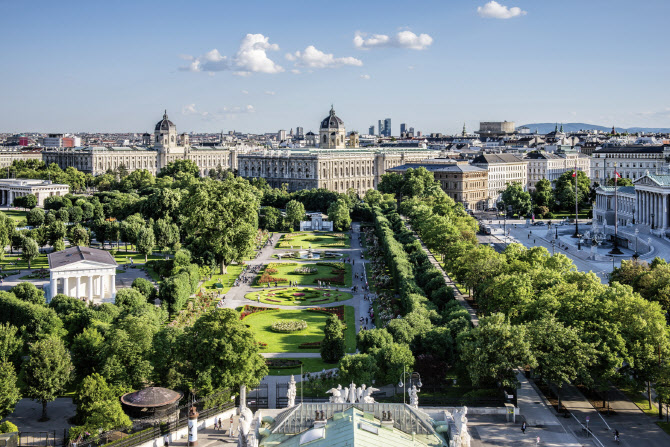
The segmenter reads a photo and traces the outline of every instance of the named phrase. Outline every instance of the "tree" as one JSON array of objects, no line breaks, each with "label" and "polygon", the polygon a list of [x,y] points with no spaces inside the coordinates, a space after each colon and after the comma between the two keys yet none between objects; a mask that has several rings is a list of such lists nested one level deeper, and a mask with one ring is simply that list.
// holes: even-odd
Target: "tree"
[{"label": "tree", "polygon": [[158,173],[157,177],[163,177],[167,176],[174,177],[178,176],[178,174],[184,174],[188,176],[196,177],[196,178],[200,176],[200,170],[196,163],[190,160],[175,160],[177,161],[170,162]]},{"label": "tree", "polygon": [[529,337],[531,351],[537,362],[535,372],[544,379],[556,385],[559,391],[559,411],[560,409],[560,391],[564,383],[569,383],[587,375],[589,367],[593,364],[595,356],[595,348],[582,340],[577,329],[565,326],[560,322],[551,317],[547,317],[527,324],[527,333]]},{"label": "tree", "polygon": [[506,189],[502,191],[502,196],[501,200],[506,208],[506,212],[511,207],[512,212],[521,216],[519,217],[528,215],[531,211],[531,198],[529,193],[525,191],[523,185],[517,182],[515,182],[507,185]]},{"label": "tree", "polygon": [[535,364],[524,325],[512,326],[507,318],[501,312],[481,318],[477,327],[462,335],[459,341],[459,349],[461,360],[469,374],[473,385],[492,384],[499,383],[503,386],[511,388],[516,387],[517,381],[514,371],[518,366],[529,365],[534,366]]},{"label": "tree", "polygon": [[154,235],[153,228],[148,226],[141,229],[138,234],[136,243],[136,247],[139,253],[145,255],[145,263],[147,262],[147,258],[150,253],[152,253],[155,243],[155,239]]},{"label": "tree", "polygon": [[20,354],[23,347],[23,342],[20,336],[17,335],[18,331],[18,328],[7,323],[0,323],[0,361],[6,360],[13,361],[16,365],[20,360]]},{"label": "tree", "polygon": [[122,240],[127,244],[127,242],[136,246],[140,231],[146,226],[146,222],[138,212],[134,214],[129,216],[121,223]]},{"label": "tree", "polygon": [[415,361],[414,357],[409,347],[403,344],[393,343],[386,349],[378,351],[375,357],[378,369],[376,379],[379,384],[396,384],[405,371],[413,371]]},{"label": "tree", "polygon": [[554,200],[553,189],[551,183],[548,179],[542,179],[535,183],[535,189],[533,193],[532,192],[533,204],[536,206],[544,206],[549,208],[553,208],[554,204]]},{"label": "tree", "polygon": [[355,354],[342,357],[338,365],[339,371],[339,378],[345,383],[371,384],[377,372],[377,366],[375,357],[373,355],[365,354]]},{"label": "tree", "polygon": [[45,299],[43,290],[37,288],[34,284],[27,282],[23,282],[11,288],[10,292],[14,294],[18,299],[35,304],[41,305],[45,305]]},{"label": "tree", "polygon": [[258,215],[259,201],[255,189],[244,179],[229,175],[222,181],[216,181],[208,178],[200,180],[189,187],[189,193],[183,203],[183,227],[188,233],[187,244],[192,254],[199,254],[202,258],[208,252],[221,267],[221,273],[225,275],[227,266],[232,262],[240,262],[252,251],[258,227]]},{"label": "tree", "polygon": [[[633,186],[633,183],[631,179],[627,178],[618,178],[616,181],[617,186]],[[615,178],[613,177],[607,179],[606,186],[615,186]]]},{"label": "tree", "polygon": [[331,315],[326,322],[324,330],[324,338],[321,343],[320,350],[322,360],[327,363],[336,363],[345,355],[344,327],[345,328],[344,324],[336,315]]},{"label": "tree", "polygon": [[115,299],[115,304],[125,310],[130,311],[142,305],[147,303],[147,299],[141,292],[134,288],[124,288],[119,290],[118,289]]},{"label": "tree", "polygon": [[27,222],[29,226],[37,227],[41,226],[44,222],[45,218],[45,214],[43,209],[39,208],[32,208],[28,213],[26,217]]},{"label": "tree", "polygon": [[249,387],[257,386],[262,378],[269,372],[263,358],[259,353],[258,343],[252,332],[239,318],[239,314],[231,309],[216,309],[201,316],[184,334],[180,342],[181,358],[185,366],[184,376],[188,381],[188,388],[197,390],[198,396],[207,395],[218,389],[236,388],[243,384]]},{"label": "tree", "polygon": [[374,354],[380,350],[384,350],[391,346],[393,339],[392,335],[384,328],[374,328],[376,329],[358,331],[357,340],[357,347],[361,353],[369,353]]},{"label": "tree", "polygon": [[48,237],[50,245],[54,246],[58,241],[62,241],[66,234],[66,228],[65,224],[61,221],[56,221],[49,225],[48,232]]},{"label": "tree", "polygon": [[21,249],[22,249],[21,257],[23,260],[28,262],[28,268],[31,269],[31,262],[40,256],[39,248],[36,241],[30,237],[24,237],[22,241]]},{"label": "tree", "polygon": [[70,354],[60,338],[48,337],[31,344],[29,351],[29,359],[25,362],[22,372],[25,384],[25,390],[26,396],[42,403],[42,421],[48,420],[47,413],[47,403],[54,400],[65,388],[70,379],[72,368]]},{"label": "tree", "polygon": [[338,201],[333,203],[328,209],[328,218],[333,224],[334,229],[338,231],[343,231],[348,230],[351,224],[351,219],[350,215],[349,208],[345,200],[339,199]]},{"label": "tree", "polygon": [[378,185],[377,189],[381,192],[385,194],[392,194],[396,198],[397,204],[399,207],[402,197],[403,191],[404,179],[402,175],[395,172],[390,173],[382,174],[380,183]]},{"label": "tree", "polygon": [[151,282],[144,278],[138,277],[133,282],[131,286],[132,288],[137,290],[148,300],[153,299],[155,292],[155,288]]},{"label": "tree", "polygon": [[[574,170],[563,173],[555,182],[554,194],[557,204],[557,208],[567,211],[574,211],[575,207],[575,181]],[[577,171],[578,201],[580,207],[588,206],[590,201],[590,180],[584,171]]]},{"label": "tree", "polygon": [[277,231],[281,230],[282,225],[283,221],[281,213],[277,208],[271,206],[267,206],[262,208],[261,212],[262,212],[259,224],[261,227],[269,231]]},{"label": "tree", "polygon": [[69,230],[69,240],[71,245],[78,246],[87,246],[89,243],[89,234],[87,230],[83,227],[78,224],[77,225],[71,226]]},{"label": "tree", "polygon": [[71,356],[77,383],[85,377],[95,372],[100,372],[105,359],[105,351],[106,347],[104,337],[94,328],[85,328],[81,333],[75,336],[71,345]]},{"label": "tree", "polygon": [[172,246],[179,241],[179,230],[176,224],[172,223],[170,220],[161,218],[155,221],[154,226],[154,233],[156,241],[156,245],[162,250],[165,250]]},{"label": "tree", "polygon": [[93,432],[100,430],[104,432],[113,429],[126,428],[130,428],[132,424],[128,416],[124,413],[119,400],[120,395],[118,388],[110,387],[102,376],[96,372],[83,379],[78,389],[74,400],[77,405],[77,418],[88,431]]},{"label": "tree", "polygon": [[13,412],[15,405],[21,398],[20,390],[17,384],[17,377],[13,363],[6,359],[0,359],[0,420]]},{"label": "tree", "polygon": [[5,251],[5,247],[9,245],[11,241],[11,236],[15,229],[15,223],[13,219],[7,217],[4,213],[0,212],[0,260],[4,255]]},{"label": "tree", "polygon": [[293,229],[305,216],[305,209],[304,205],[296,200],[290,200],[286,205],[286,221]]}]

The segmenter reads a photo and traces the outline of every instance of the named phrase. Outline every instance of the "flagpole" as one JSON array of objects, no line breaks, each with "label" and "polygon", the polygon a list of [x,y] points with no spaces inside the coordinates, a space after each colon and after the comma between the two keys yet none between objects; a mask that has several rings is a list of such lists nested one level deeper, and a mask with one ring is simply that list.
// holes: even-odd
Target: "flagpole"
[{"label": "flagpole", "polygon": [[575,158],[575,168],[574,172],[575,186],[575,232],[573,236],[573,237],[577,238],[581,237],[579,236],[578,219],[578,184],[577,179],[578,181],[577,174],[577,158]]}]

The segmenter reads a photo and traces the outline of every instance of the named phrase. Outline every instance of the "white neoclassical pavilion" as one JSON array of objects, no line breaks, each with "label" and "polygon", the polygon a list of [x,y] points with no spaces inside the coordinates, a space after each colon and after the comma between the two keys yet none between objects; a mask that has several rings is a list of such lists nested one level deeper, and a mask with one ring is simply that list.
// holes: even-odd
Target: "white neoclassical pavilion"
[{"label": "white neoclassical pavilion", "polygon": [[87,247],[75,246],[61,251],[48,254],[50,273],[50,282],[47,296],[49,301],[59,293],[90,301],[108,299],[114,299],[116,294],[115,281],[117,264],[111,254],[106,251]]},{"label": "white neoclassical pavilion", "polygon": [[11,206],[15,198],[32,194],[36,196],[38,206],[43,207],[45,199],[50,196],[63,196],[69,193],[69,185],[63,184],[55,184],[48,180],[28,179],[0,179],[0,205]]}]

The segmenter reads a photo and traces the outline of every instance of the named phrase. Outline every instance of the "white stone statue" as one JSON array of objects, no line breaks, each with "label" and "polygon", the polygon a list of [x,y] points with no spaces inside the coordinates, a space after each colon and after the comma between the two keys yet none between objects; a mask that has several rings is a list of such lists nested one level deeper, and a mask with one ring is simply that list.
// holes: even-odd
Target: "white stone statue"
[{"label": "white stone statue", "polygon": [[355,403],[357,399],[357,394],[356,387],[355,383],[352,382],[350,385],[348,398],[348,402],[351,403]]},{"label": "white stone statue", "polygon": [[378,389],[373,387],[370,387],[366,388],[362,397],[361,402],[366,403],[375,403],[375,401],[372,395],[375,392],[380,390]]},{"label": "white stone statue", "polygon": [[410,402],[410,406],[415,407],[413,408],[418,408],[418,393],[417,389],[415,385],[413,385],[409,391]]},{"label": "white stone statue", "polygon": [[342,392],[341,395],[340,399],[341,401],[337,403],[346,403],[348,399],[349,393],[349,387],[345,387]]},{"label": "white stone statue", "polygon": [[325,392],[328,393],[332,393],[332,395],[329,400],[330,403],[341,403],[343,402],[342,397],[342,388],[339,384],[337,388],[333,388]]},{"label": "white stone statue", "polygon": [[288,407],[292,407],[295,405],[296,391],[296,383],[292,374],[289,383],[287,394],[288,402]]},{"label": "white stone statue", "polygon": [[465,447],[469,447],[471,438],[468,432],[467,425],[467,407],[465,406],[460,410],[456,410],[453,415],[455,424],[459,435],[460,441],[461,446]]},{"label": "white stone statue", "polygon": [[363,402],[362,398],[364,393],[365,393],[366,387],[366,385],[364,384],[357,388],[356,393],[356,401],[359,402]]}]

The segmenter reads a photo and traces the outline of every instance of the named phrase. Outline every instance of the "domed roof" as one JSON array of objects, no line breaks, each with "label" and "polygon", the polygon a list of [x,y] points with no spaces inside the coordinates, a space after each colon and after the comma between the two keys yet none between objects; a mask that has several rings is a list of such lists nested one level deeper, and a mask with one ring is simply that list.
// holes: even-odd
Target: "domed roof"
[{"label": "domed roof", "polygon": [[344,127],[343,121],[338,117],[335,114],[334,108],[331,105],[330,115],[321,122],[320,129],[339,129],[340,127]]},{"label": "domed roof", "polygon": [[163,119],[157,123],[155,127],[155,131],[164,130],[168,130],[171,128],[175,128],[176,126],[169,119],[168,121],[167,113],[166,110],[163,116]]},{"label": "domed roof", "polygon": [[123,395],[121,398],[123,404],[135,407],[161,407],[175,403],[182,397],[182,393],[168,389],[159,387],[149,387],[144,389]]}]

